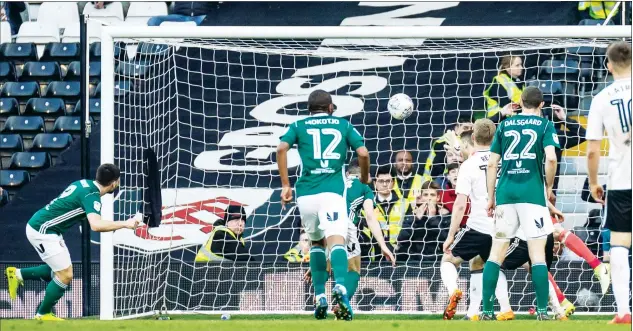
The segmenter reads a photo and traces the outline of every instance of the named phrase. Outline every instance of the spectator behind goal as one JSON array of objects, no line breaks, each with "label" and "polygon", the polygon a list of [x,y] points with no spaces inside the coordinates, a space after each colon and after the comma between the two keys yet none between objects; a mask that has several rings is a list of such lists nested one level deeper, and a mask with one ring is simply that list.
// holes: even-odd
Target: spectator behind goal
[{"label": "spectator behind goal", "polygon": [[486,106],[486,117],[497,123],[509,116],[514,115],[519,104],[522,91],[524,87],[524,83],[520,80],[523,75],[523,60],[520,56],[508,55],[501,58],[497,75],[493,77],[492,81],[489,86],[485,89],[483,94]]},{"label": "spectator behind goal", "polygon": [[192,2],[176,1],[174,4],[174,8],[171,14],[152,17],[147,22],[148,26],[159,26],[164,22],[194,22],[199,26],[200,26],[208,14],[217,6],[217,2]]},{"label": "spectator behind goal", "polygon": [[223,218],[217,222],[206,243],[199,250],[195,258],[195,262],[205,262],[229,260],[236,261],[245,261],[254,260],[249,253],[249,249],[242,236],[245,226],[246,214],[243,206],[229,205],[226,210]]}]

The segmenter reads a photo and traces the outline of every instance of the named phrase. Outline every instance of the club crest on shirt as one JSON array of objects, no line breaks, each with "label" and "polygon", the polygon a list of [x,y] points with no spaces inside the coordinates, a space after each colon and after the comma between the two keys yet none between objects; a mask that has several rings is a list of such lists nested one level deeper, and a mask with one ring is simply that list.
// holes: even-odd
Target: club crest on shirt
[{"label": "club crest on shirt", "polygon": [[93,206],[96,211],[99,212],[100,212],[101,207],[101,203],[97,201],[95,201]]}]

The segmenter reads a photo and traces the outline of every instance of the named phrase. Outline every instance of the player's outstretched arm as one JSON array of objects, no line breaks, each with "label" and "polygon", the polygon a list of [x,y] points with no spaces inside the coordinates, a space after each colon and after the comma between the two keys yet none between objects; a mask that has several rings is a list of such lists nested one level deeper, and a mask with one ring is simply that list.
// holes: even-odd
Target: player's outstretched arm
[{"label": "player's outstretched arm", "polygon": [[361,146],[356,149],[356,153],[361,171],[360,181],[365,184],[370,184],[371,178],[370,180],[369,171],[370,165],[369,152],[365,146]]},{"label": "player's outstretched arm", "polygon": [[462,219],[465,213],[467,205],[467,196],[463,194],[458,193],[456,199],[453,204],[453,211],[451,217],[451,221],[447,238],[444,243],[443,247],[443,251],[447,254],[451,252],[448,249],[454,240],[455,235],[457,232]]},{"label": "player's outstretched arm", "polygon": [[87,215],[87,216],[91,229],[96,232],[109,232],[114,231],[125,228],[130,229],[134,229],[139,225],[139,220],[135,218],[130,218],[129,220],[116,222],[114,221],[102,220],[100,215],[95,213],[91,213]]},{"label": "player's outstretched arm", "polygon": [[281,196],[282,204],[292,201],[292,190],[289,183],[288,171],[287,162],[287,153],[291,146],[286,142],[282,141],[277,148],[277,161],[279,174],[281,179],[282,189]]},{"label": "player's outstretched arm", "polygon": [[393,254],[386,244],[383,235],[379,222],[376,218],[373,205],[373,201],[368,199],[363,202],[363,207],[366,217],[367,224],[373,236],[377,241],[383,254],[395,265],[395,258]]},{"label": "player's outstretched arm", "polygon": [[555,198],[553,194],[553,187],[557,168],[557,164],[556,147],[551,145],[545,147],[545,176],[547,192],[547,199],[550,201],[554,201]]},{"label": "player's outstretched arm", "polygon": [[497,178],[498,166],[500,159],[500,154],[495,153],[491,151],[490,156],[488,163],[486,174],[486,185],[488,193],[488,215],[492,217],[492,215],[495,205],[495,194],[496,182]]}]

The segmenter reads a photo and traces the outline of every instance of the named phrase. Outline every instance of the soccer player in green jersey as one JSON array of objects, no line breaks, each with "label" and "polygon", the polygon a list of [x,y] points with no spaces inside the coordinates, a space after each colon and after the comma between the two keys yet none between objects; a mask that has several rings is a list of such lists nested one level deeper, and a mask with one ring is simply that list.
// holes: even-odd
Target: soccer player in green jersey
[{"label": "soccer player in green jersey", "polygon": [[97,169],[96,180],[80,180],[72,183],[56,198],[33,215],[26,225],[26,237],[37,251],[44,264],[36,267],[19,269],[14,267],[8,267],[5,272],[8,282],[9,295],[12,300],[16,300],[18,287],[26,280],[43,280],[48,282],[44,298],[38,308],[34,319],[49,321],[63,320],[52,313],[53,308],[69,286],[73,277],[71,258],[62,236],[66,231],[86,217],[92,230],[98,232],[109,232],[124,228],[134,229],[139,222],[133,218],[124,222],[117,222],[101,219],[101,196],[113,192],[119,185],[120,169],[112,164],[103,164]]},{"label": "soccer player in green jersey", "polygon": [[[494,214],[495,220],[493,241],[490,255],[484,267],[483,278],[483,313],[480,320],[494,320],[494,295],[499,275],[500,267],[504,261],[510,241],[520,227],[527,239],[529,255],[532,265],[532,279],[536,293],[537,307],[537,320],[547,320],[548,290],[548,272],[545,255],[546,238],[553,230],[546,202],[553,199],[553,186],[557,163],[556,150],[559,146],[557,133],[552,122],[540,116],[544,104],[542,91],[535,87],[527,87],[521,95],[522,114],[503,120],[499,125],[492,142],[487,174],[488,204],[487,208],[490,216]],[[497,173],[499,169],[499,178],[497,184]],[[501,160],[501,169],[497,168]]]},{"label": "soccer player in green jersey", "polygon": [[308,96],[308,108],[311,115],[295,122],[289,126],[277,149],[277,160],[282,186],[281,198],[283,203],[291,202],[292,198],[292,189],[289,182],[287,164],[287,151],[296,144],[302,163],[301,175],[296,184],[297,203],[302,219],[302,224],[312,243],[310,254],[310,265],[316,297],[315,318],[320,319],[327,318],[328,305],[325,293],[325,285],[327,278],[327,261],[325,249],[326,245],[330,252],[330,259],[336,285],[331,293],[340,306],[341,315],[344,319],[351,320],[353,315],[345,286],[347,271],[347,251],[345,246],[348,229],[348,216],[347,212],[345,174],[344,170],[347,152],[351,148],[356,152],[361,170],[360,179],[362,183],[369,183],[369,154],[359,133],[347,120],[333,116],[333,107],[332,98],[328,92],[321,90],[315,90]]}]

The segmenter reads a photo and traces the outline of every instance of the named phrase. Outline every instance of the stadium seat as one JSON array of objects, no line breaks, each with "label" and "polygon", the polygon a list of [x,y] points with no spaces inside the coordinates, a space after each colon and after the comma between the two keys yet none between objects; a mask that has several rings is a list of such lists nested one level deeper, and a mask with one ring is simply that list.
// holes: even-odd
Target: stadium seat
[{"label": "stadium seat", "polygon": [[[74,24],[67,27],[64,31],[62,38],[62,42],[67,43],[76,43],[80,42],[80,29],[79,24]],[[89,21],[87,26],[88,32],[88,38],[89,43],[100,41],[101,35],[101,30],[102,26],[99,22]]]},{"label": "stadium seat", "polygon": [[0,62],[0,89],[4,83],[8,81],[15,81],[16,79],[16,74],[14,65],[10,62]]},{"label": "stadium seat", "polygon": [[0,58],[6,60],[13,62],[15,64],[22,64],[29,61],[38,61],[38,55],[36,45],[33,43],[8,43],[0,45]]},{"label": "stadium seat", "polygon": [[[89,114],[94,115],[100,115],[101,111],[101,99],[99,98],[91,98],[88,100],[89,110]],[[75,105],[71,112],[67,113],[68,115],[79,116],[80,116],[82,110],[81,109],[81,103],[79,100]]]},{"label": "stadium seat", "polygon": [[6,82],[3,86],[0,92],[0,98],[13,98],[17,99],[21,103],[26,103],[28,99],[40,96],[40,85],[36,82]]},{"label": "stadium seat", "polygon": [[54,117],[63,116],[66,108],[64,101],[60,98],[33,98],[28,101],[23,115],[29,115]]},{"label": "stadium seat", "polygon": [[[81,63],[78,61],[76,61],[69,64],[66,75],[64,79],[66,81],[81,81]],[[93,84],[100,82],[101,72],[101,62],[91,61],[89,64],[89,82]]]},{"label": "stadium seat", "polygon": [[24,149],[24,145],[21,136],[18,134],[0,134],[0,169],[8,168],[10,161],[10,159],[15,152],[22,152]]},{"label": "stadium seat", "polygon": [[68,133],[41,133],[36,136],[33,141],[33,144],[30,150],[31,151],[49,152],[53,156],[57,156],[61,152],[71,145],[72,141],[72,136]]},{"label": "stadium seat", "polygon": [[9,169],[14,170],[20,170],[37,171],[42,170],[47,168],[51,166],[52,160],[50,154],[43,152],[18,152],[13,154],[9,168]]},{"label": "stadium seat", "polygon": [[11,33],[10,24],[6,21],[0,21],[0,44],[9,43],[11,42]]},{"label": "stadium seat", "polygon": [[80,98],[80,82],[74,81],[60,82],[62,81],[54,81],[49,84],[46,90],[45,95],[46,97],[61,98],[68,102],[74,102]]},{"label": "stadium seat", "polygon": [[545,60],[541,65],[540,71],[539,75],[541,79],[547,79],[573,81],[578,81],[579,68],[579,64],[577,61],[569,60]]},{"label": "stadium seat", "polygon": [[131,89],[131,85],[130,81],[117,80],[115,83],[114,96],[117,97],[125,97],[130,93]]},{"label": "stadium seat", "polygon": [[76,134],[81,134],[81,117],[77,116],[62,116],[56,120],[53,128],[53,132],[67,133]]},{"label": "stadium seat", "polygon": [[32,42],[38,44],[45,44],[51,42],[59,42],[60,40],[59,29],[56,24],[52,23],[32,22],[24,22],[20,27],[17,35],[16,42],[20,43],[27,42]]},{"label": "stadium seat", "polygon": [[55,2],[43,1],[39,9],[39,10],[46,15],[38,15],[37,20],[38,23],[55,24],[59,29],[63,29],[73,24],[79,25],[79,14],[77,4],[76,2]]},{"label": "stadium seat", "polygon": [[15,115],[19,115],[19,102],[14,98],[0,98],[0,117],[6,117]]},{"label": "stadium seat", "polygon": [[168,10],[167,6],[165,2],[131,2],[127,13],[126,22],[133,22],[139,25],[147,25],[148,19],[154,16],[168,15]]},{"label": "stadium seat", "polygon": [[100,98],[101,94],[101,84],[99,83],[94,90],[91,91],[90,97],[93,98]]},{"label": "stadium seat", "polygon": [[[126,48],[126,44],[120,41],[114,43],[114,57],[119,60],[123,61],[127,59]],[[90,57],[90,61],[101,61],[101,42],[95,42],[90,45],[89,53]]]},{"label": "stadium seat", "polygon": [[3,190],[0,194],[0,207],[2,207],[9,203],[9,195],[8,190]]},{"label": "stadium seat", "polygon": [[27,171],[21,170],[0,170],[0,186],[8,190],[15,190],[29,183],[30,181],[30,175]]},{"label": "stadium seat", "polygon": [[66,65],[74,61],[80,61],[80,49],[78,43],[49,43],[45,46],[43,54],[40,60],[43,61],[54,61],[58,62],[63,65]]},{"label": "stadium seat", "polygon": [[133,78],[142,79],[146,77],[149,73],[149,66],[144,62],[133,61],[135,62],[120,62],[115,71],[118,76],[125,79],[129,79]]},{"label": "stadium seat", "polygon": [[6,133],[14,133],[26,135],[30,135],[34,136],[39,133],[45,132],[45,128],[43,119],[38,116],[10,116],[6,121],[4,127],[1,132]]},{"label": "stadium seat", "polygon": [[544,97],[544,101],[548,103],[555,101],[562,105],[564,100],[560,99],[564,97],[563,92],[563,87],[561,83],[557,81],[547,80],[533,80],[527,82],[527,86],[534,86],[539,88],[543,93]]},{"label": "stadium seat", "polygon": [[152,62],[169,57],[173,51],[173,47],[165,44],[157,44],[153,43],[141,42],[138,46],[136,53],[135,60],[140,61]]},{"label": "stadium seat", "polygon": [[23,82],[32,81],[43,83],[48,83],[48,82],[61,80],[61,68],[57,62],[26,62],[23,68],[22,73],[19,77],[19,81]]},{"label": "stadium seat", "polygon": [[110,25],[118,25],[123,22],[124,18],[123,8],[121,2],[111,2],[102,9],[96,9],[92,3],[87,2],[83,10],[83,14],[100,21],[102,21]]}]

